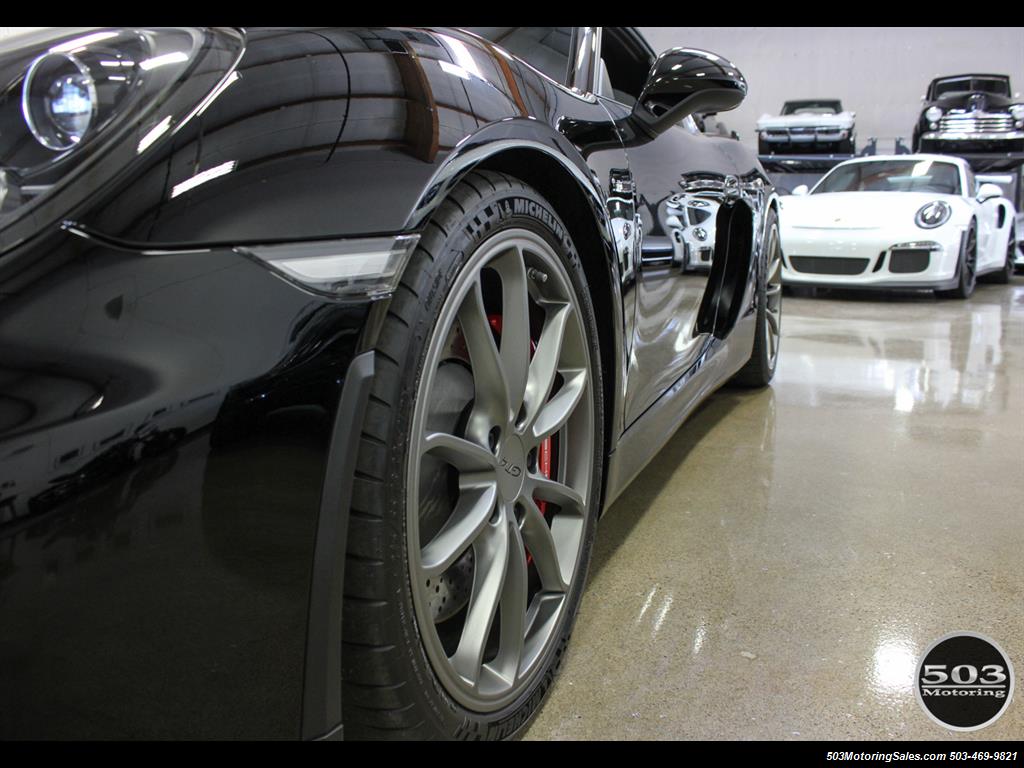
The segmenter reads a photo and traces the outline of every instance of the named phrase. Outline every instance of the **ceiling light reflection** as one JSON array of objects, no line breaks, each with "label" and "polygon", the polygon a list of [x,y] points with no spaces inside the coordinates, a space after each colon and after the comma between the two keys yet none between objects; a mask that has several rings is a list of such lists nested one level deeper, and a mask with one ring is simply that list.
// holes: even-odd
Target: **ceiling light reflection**
[{"label": "ceiling light reflection", "polygon": [[895,694],[911,694],[917,659],[914,647],[909,638],[897,635],[886,638],[876,647],[870,672],[870,684],[876,693],[887,696]]},{"label": "ceiling light reflection", "polygon": [[170,127],[171,116],[169,115],[164,118],[156,125],[139,141],[137,153],[140,154],[164,134]]},{"label": "ceiling light reflection", "polygon": [[111,32],[101,32],[95,33],[78,38],[53,47],[48,51],[51,53],[65,53],[84,48],[93,43],[108,39],[117,36],[117,32],[109,31]]},{"label": "ceiling light reflection", "polygon": [[149,71],[158,67],[173,63],[180,63],[188,60],[188,56],[185,52],[179,51],[176,51],[154,57],[140,62],[139,67],[145,71]]},{"label": "ceiling light reflection", "polygon": [[439,59],[438,63],[441,69],[448,74],[459,77],[465,80],[470,80],[470,73],[461,67]]},{"label": "ceiling light reflection", "polygon": [[174,198],[200,185],[231,172],[235,169],[236,161],[232,160],[199,173],[192,177],[174,186],[172,191],[171,198]]}]

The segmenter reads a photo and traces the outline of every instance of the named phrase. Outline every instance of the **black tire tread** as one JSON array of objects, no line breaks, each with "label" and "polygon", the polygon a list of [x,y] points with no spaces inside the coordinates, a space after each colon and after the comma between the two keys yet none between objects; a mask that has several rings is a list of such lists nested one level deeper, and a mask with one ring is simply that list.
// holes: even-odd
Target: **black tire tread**
[{"label": "black tire tread", "polygon": [[[383,538],[405,535],[401,524],[385,516],[382,485],[399,481],[388,461],[389,438],[400,410],[413,407],[411,402],[402,402],[402,373],[415,369],[416,361],[411,358],[412,340],[425,338],[433,329],[422,326],[422,303],[437,282],[437,273],[448,268],[435,257],[444,252],[444,244],[470,211],[496,190],[531,189],[501,173],[475,170],[466,175],[439,206],[429,221],[392,297],[375,346],[375,371],[360,437],[347,544],[343,617],[343,707],[346,738],[381,738],[426,739],[438,736],[414,703],[408,681],[395,678],[400,665],[396,655],[403,653],[396,623],[386,618],[396,613],[401,595],[389,594]],[[463,737],[474,737],[469,730]]]},{"label": "black tire tread", "polygon": [[[752,388],[762,388],[769,384],[774,375],[774,369],[770,364],[766,350],[767,338],[764,330],[766,307],[766,299],[767,263],[763,269],[759,270],[757,293],[756,332],[750,359],[733,377],[732,383],[741,387]],[[778,226],[778,219],[773,210],[769,213],[770,219],[768,227]]]}]

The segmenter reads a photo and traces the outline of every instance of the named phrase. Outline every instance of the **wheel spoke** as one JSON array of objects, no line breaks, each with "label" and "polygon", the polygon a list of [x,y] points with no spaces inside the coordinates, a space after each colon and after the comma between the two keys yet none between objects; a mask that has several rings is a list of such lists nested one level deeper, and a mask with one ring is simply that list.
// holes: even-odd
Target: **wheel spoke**
[{"label": "wheel spoke", "polygon": [[553,593],[566,592],[567,586],[562,577],[555,542],[550,528],[533,499],[528,497],[523,500],[525,511],[521,529],[523,538],[531,554],[545,591]]},{"label": "wheel spoke", "polygon": [[502,321],[500,354],[508,388],[509,405],[512,412],[517,412],[523,400],[530,363],[530,332],[529,299],[526,268],[522,252],[517,246],[489,264],[501,276],[502,290]]},{"label": "wheel spoke", "polygon": [[458,318],[471,360],[475,392],[474,407],[467,430],[483,440],[493,425],[504,425],[509,419],[509,400],[504,369],[486,314],[478,275],[459,309]]},{"label": "wheel spoke", "polygon": [[564,513],[583,515],[585,509],[585,503],[581,495],[571,488],[562,483],[542,477],[531,476],[533,494],[541,499],[558,505]]},{"label": "wheel spoke", "polygon": [[567,303],[549,310],[533,358],[530,363],[524,401],[526,416],[524,427],[528,429],[532,427],[541,411],[541,407],[550,394],[557,372],[567,325],[572,309]]},{"label": "wheel spoke", "polygon": [[568,420],[581,400],[587,385],[587,374],[585,370],[561,370],[564,380],[561,389],[546,403],[541,408],[531,430],[534,440],[540,441],[560,430]]},{"label": "wheel spoke", "polygon": [[471,441],[446,433],[435,432],[427,434],[423,442],[423,453],[432,455],[450,464],[463,473],[488,473],[496,467],[496,457],[487,449]]},{"label": "wheel spoke", "polygon": [[431,578],[439,575],[449,568],[452,564],[469,546],[475,542],[487,525],[495,506],[497,498],[497,490],[495,484],[462,491],[452,513],[441,529],[421,551],[420,557],[423,574]]},{"label": "wheel spoke", "polygon": [[509,560],[509,526],[503,521],[498,525],[487,525],[473,544],[475,561],[474,578],[468,611],[459,644],[450,661],[455,670],[460,676],[474,685],[478,681],[486,643],[502,593]]},{"label": "wheel spoke", "polygon": [[528,583],[526,552],[522,537],[514,519],[510,517],[508,524],[509,556],[507,570],[500,600],[500,612],[501,620],[499,653],[495,663],[490,666],[511,685],[515,683],[523,653],[525,639]]},{"label": "wheel spoke", "polygon": [[[414,402],[405,517],[413,607],[423,646],[437,680],[453,701],[475,713],[496,713],[518,701],[546,667],[553,644],[558,643],[570,588],[577,582],[585,547],[589,485],[584,477],[593,459],[596,402],[586,388],[591,385],[591,346],[580,297],[562,259],[547,239],[529,230],[501,225],[466,255],[466,263],[452,277],[435,327],[431,330]],[[542,442],[557,434],[551,450],[556,481],[543,477],[538,464]]]},{"label": "wheel spoke", "polygon": [[767,322],[772,333],[776,335],[780,333],[780,324],[779,319],[773,311],[766,311],[766,316]]}]

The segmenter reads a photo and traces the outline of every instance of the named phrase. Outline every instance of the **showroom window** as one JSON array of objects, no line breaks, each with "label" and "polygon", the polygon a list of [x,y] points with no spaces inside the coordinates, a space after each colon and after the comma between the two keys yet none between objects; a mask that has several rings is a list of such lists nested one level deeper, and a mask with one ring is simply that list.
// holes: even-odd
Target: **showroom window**
[{"label": "showroom window", "polygon": [[654,61],[651,51],[637,41],[625,28],[605,27],[602,31],[601,58],[606,81],[610,88],[598,86],[598,95],[613,99],[630,107],[634,105],[644,86]]}]

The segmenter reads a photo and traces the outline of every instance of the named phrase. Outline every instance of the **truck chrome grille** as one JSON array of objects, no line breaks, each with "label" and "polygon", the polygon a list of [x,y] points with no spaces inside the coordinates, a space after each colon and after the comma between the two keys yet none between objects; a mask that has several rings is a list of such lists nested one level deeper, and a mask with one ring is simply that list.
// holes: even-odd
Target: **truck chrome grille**
[{"label": "truck chrome grille", "polygon": [[1011,115],[1007,113],[967,112],[953,111],[943,116],[939,123],[939,130],[943,132],[974,133],[1009,132],[1014,130],[1013,119]]}]

